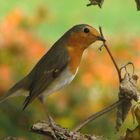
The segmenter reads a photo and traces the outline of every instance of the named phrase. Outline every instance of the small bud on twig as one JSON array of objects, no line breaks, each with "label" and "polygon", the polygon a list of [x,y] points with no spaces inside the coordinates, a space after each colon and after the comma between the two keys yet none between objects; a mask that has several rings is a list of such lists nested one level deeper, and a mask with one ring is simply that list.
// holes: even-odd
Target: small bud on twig
[{"label": "small bud on twig", "polygon": [[87,6],[96,5],[98,5],[101,9],[104,1],[105,0],[89,0],[90,2],[91,3],[87,4]]}]

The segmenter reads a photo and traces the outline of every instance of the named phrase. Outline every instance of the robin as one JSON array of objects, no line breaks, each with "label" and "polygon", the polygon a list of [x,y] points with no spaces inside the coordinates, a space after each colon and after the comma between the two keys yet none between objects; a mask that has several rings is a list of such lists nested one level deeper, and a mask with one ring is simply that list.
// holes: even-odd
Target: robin
[{"label": "robin", "polygon": [[84,51],[90,45],[96,41],[104,41],[104,39],[96,29],[86,24],[81,24],[73,27],[64,34],[50,49],[40,60],[35,66],[30,73],[21,80],[14,85],[2,98],[1,96],[0,103],[9,97],[16,95],[21,95],[25,94],[27,96],[24,103],[23,109],[24,109],[37,97],[41,100],[45,101],[45,97],[71,83],[78,71],[80,62]]}]

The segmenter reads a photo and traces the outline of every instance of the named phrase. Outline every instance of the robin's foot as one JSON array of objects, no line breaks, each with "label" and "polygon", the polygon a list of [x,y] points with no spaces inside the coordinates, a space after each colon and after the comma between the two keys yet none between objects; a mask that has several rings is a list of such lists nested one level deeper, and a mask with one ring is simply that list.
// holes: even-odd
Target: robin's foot
[{"label": "robin's foot", "polygon": [[48,120],[51,127],[54,131],[53,130],[53,134],[52,134],[55,139],[55,140],[59,140],[58,139],[55,134],[55,130],[59,129],[58,128],[58,127],[54,120],[53,119],[49,114],[48,116]]},{"label": "robin's foot", "polygon": [[50,124],[50,125],[54,130],[58,130],[59,129],[59,125],[57,124],[56,123],[50,115],[48,115],[48,120]]},{"label": "robin's foot", "polygon": [[46,115],[47,116],[50,127],[53,129],[52,134],[55,140],[59,140],[58,139],[55,134],[55,130],[59,129],[58,128],[57,125],[49,113],[47,105],[44,103],[44,98],[45,97],[41,96],[38,98],[42,105],[45,111]]}]

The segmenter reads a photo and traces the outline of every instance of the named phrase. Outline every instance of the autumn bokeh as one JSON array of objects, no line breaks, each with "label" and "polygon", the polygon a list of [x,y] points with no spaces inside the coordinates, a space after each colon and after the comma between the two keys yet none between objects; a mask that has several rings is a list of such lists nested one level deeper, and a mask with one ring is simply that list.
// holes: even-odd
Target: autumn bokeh
[{"label": "autumn bokeh", "polygon": [[[120,66],[130,61],[134,63],[137,75],[140,75],[140,57],[139,53],[140,49],[140,29],[139,27],[140,23],[139,14],[136,10],[135,3],[132,1],[127,2],[119,0],[115,2],[111,0],[106,1],[102,10],[97,7],[92,7],[87,8],[85,5],[89,2],[85,0],[78,0],[74,2],[62,0],[58,1],[40,0],[23,1],[14,0],[7,2],[5,1],[1,2],[0,9],[0,93],[1,95],[11,87],[15,82],[19,80],[29,72],[40,58],[49,48],[67,29],[76,24],[83,23],[87,23],[98,28],[98,25],[101,25],[108,40],[108,43],[113,54],[116,60]],[[77,77],[69,86],[55,94],[49,96],[47,102],[50,111],[55,120],[63,126],[70,128],[74,127],[81,121],[91,114],[100,110],[106,106],[117,100],[118,84],[118,79],[116,71],[105,50],[99,51],[98,49],[101,44],[96,43],[85,52]],[[21,137],[27,140],[31,140],[35,139],[42,140],[43,136],[36,135],[28,131],[30,126],[37,120],[46,119],[45,113],[40,103],[36,100],[23,112],[21,107],[25,97],[14,97],[1,104],[0,105],[0,140],[7,136],[12,136]],[[87,126],[81,131],[88,133],[94,133],[97,135],[102,135],[110,139],[115,139],[115,111],[112,112],[105,115],[95,121]],[[127,127],[133,128],[131,115],[130,114],[120,132],[122,135]],[[103,129],[105,125],[107,129]]]}]

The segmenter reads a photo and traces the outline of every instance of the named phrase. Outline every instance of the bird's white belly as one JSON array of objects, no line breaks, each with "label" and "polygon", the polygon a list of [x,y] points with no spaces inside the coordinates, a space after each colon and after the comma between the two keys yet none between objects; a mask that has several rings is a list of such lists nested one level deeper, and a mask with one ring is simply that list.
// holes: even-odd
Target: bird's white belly
[{"label": "bird's white belly", "polygon": [[75,73],[76,74],[73,74],[70,72],[68,67],[64,70],[63,71],[58,77],[58,78],[55,79],[52,83],[52,85],[51,83],[43,93],[43,95],[47,95],[47,96],[52,93],[62,88],[70,83],[71,83],[71,82],[74,78],[78,71],[78,67],[77,69]]}]

